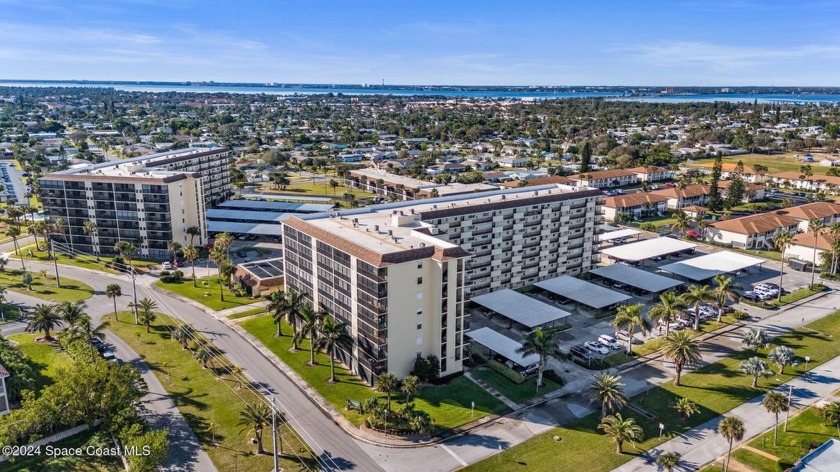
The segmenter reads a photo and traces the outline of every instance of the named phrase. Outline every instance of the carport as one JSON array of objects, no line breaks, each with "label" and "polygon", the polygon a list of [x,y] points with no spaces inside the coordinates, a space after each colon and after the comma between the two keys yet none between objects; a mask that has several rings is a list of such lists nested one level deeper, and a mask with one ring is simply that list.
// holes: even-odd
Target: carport
[{"label": "carport", "polygon": [[719,274],[733,274],[756,266],[760,269],[765,260],[729,251],[720,251],[680,262],[664,265],[658,269],[695,282],[702,282],[710,279]]},{"label": "carport", "polygon": [[599,267],[590,271],[590,273],[601,278],[620,283],[649,293],[656,294],[666,291],[678,286],[683,285],[683,282],[666,277],[643,270],[620,264],[613,264],[608,266]]},{"label": "carport", "polygon": [[611,260],[622,261],[637,264],[649,259],[668,256],[675,254],[693,252],[697,245],[673,238],[665,237],[655,238],[608,248],[601,250],[601,253],[607,255]]},{"label": "carport", "polygon": [[237,222],[213,221],[207,221],[207,229],[208,233],[220,233],[245,234],[263,236],[281,237],[282,226],[278,224],[247,222],[249,223]]},{"label": "carport", "polygon": [[555,321],[569,317],[570,313],[510,289],[504,289],[475,297],[470,300],[509,319],[511,328],[514,321],[531,329],[548,324],[553,325]]},{"label": "carport", "polygon": [[599,310],[630,300],[632,297],[583,280],[578,279],[567,275],[557,277],[536,283],[534,285],[544,290],[548,291],[565,298],[592,308]]},{"label": "carport", "polygon": [[522,344],[488,327],[484,327],[466,333],[467,336],[477,343],[487,348],[492,353],[500,355],[524,368],[526,368],[539,362],[539,357],[536,353],[525,356],[517,352],[522,346]]},{"label": "carport", "polygon": [[632,229],[621,229],[621,230],[606,232],[597,236],[599,242],[612,242],[619,239],[627,238],[635,236],[637,239],[641,233],[640,231]]}]

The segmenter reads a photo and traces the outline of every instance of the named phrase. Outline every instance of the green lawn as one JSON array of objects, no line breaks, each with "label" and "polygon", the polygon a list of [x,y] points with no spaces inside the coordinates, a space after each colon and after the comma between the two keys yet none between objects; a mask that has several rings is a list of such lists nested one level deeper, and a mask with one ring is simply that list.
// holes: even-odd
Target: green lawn
[{"label": "green lawn", "polygon": [[[299,351],[293,353],[289,351],[291,344],[291,328],[283,323],[284,336],[275,338],[276,328],[270,316],[264,316],[243,322],[242,326],[259,340],[280,358],[338,410],[342,412],[353,424],[360,425],[364,418],[356,411],[345,411],[346,399],[363,402],[370,397],[386,398],[386,396],[371,389],[360,378],[336,364],[336,375],[339,380],[336,384],[326,383],[330,375],[329,358],[326,354],[320,353],[316,355],[317,366],[308,368],[305,364],[310,360],[310,355],[308,342],[302,343]],[[416,409],[427,411],[433,418],[437,427],[437,433],[459,426],[494,412],[501,412],[505,408],[503,404],[465,377],[459,377],[445,385],[424,387],[414,401]],[[402,395],[392,396],[392,408],[399,408],[403,399]],[[475,410],[471,415],[471,402],[475,402]]]},{"label": "green lawn", "polygon": [[[65,254],[58,252],[57,259],[58,264],[90,269],[115,274],[120,272],[104,266],[112,261],[112,257],[105,256],[99,257],[82,255],[71,257]],[[20,248],[23,259],[48,263],[52,262],[49,251],[45,250],[36,250],[35,244]],[[160,264],[158,261],[140,259],[132,261],[132,265],[140,272],[148,272],[149,269]],[[28,255],[28,250],[32,250],[33,256]],[[17,260],[20,256],[12,256]],[[59,269],[59,276],[61,274]]]},{"label": "green lawn", "polygon": [[827,288],[821,285],[817,289],[813,289],[809,287],[799,289],[785,295],[782,295],[780,300],[776,301],[774,299],[773,304],[777,306],[783,306],[789,304],[794,303],[803,299],[824,291]]},{"label": "green lawn", "polygon": [[[604,358],[604,362],[609,366],[614,367],[639,358],[655,353],[661,347],[662,337],[647,341],[640,345],[633,345],[633,351],[636,355],[632,357],[627,355],[625,350],[620,350],[609,355]],[[694,331],[687,327],[686,330],[692,337],[696,337],[702,334],[709,333],[728,326],[739,321],[731,314],[723,315],[720,323],[714,320],[701,321],[700,327],[700,331]]]},{"label": "green lawn", "polygon": [[20,308],[16,307],[17,306],[9,305],[4,303],[2,306],[3,317],[0,321],[0,324],[6,323],[14,320],[20,316]]},{"label": "green lawn", "polygon": [[[67,471],[84,472],[114,472],[123,470],[122,463],[118,456],[106,456],[70,455],[53,457],[43,454],[17,460],[13,463],[3,464],[1,468],[5,472],[63,472]],[[95,433],[91,431],[85,431],[69,438],[52,444],[53,447],[62,448],[75,448],[80,447],[84,448],[88,445],[102,445],[108,447],[114,447],[110,440],[106,445],[91,439]]]},{"label": "green lawn", "polygon": [[[256,395],[249,390],[238,388],[238,383],[222,372],[214,372],[212,363],[210,369],[204,369],[191,353],[170,338],[170,327],[174,323],[168,316],[159,314],[157,319],[152,325],[151,333],[147,334],[144,328],[133,324],[130,311],[120,312],[120,322],[114,322],[111,314],[106,317],[111,323],[110,330],[130,345],[148,364],[169,394],[193,430],[219,470],[245,470],[250,471],[269,470],[272,463],[271,455],[254,456],[255,447],[248,440],[252,435],[241,432],[241,427],[237,425],[240,411],[245,407],[245,402],[250,403],[256,401]],[[309,453],[305,445],[298,442],[288,428],[281,429],[286,455],[293,449],[300,457],[308,457]],[[302,464],[291,455],[282,458],[280,466],[287,470],[303,470]],[[218,446],[210,445],[213,439],[208,429],[210,424],[215,424],[215,440]],[[271,450],[270,432],[264,436],[264,447]]]},{"label": "green lawn", "polygon": [[42,336],[42,333],[21,333],[19,334],[8,335],[8,339],[16,342],[18,347],[31,363],[35,375],[34,379],[36,383],[36,392],[38,392],[44,387],[53,383],[57,377],[59,369],[71,366],[72,362],[71,358],[59,350],[57,344],[39,343],[35,342],[35,339]]},{"label": "green lawn", "polygon": [[224,301],[221,301],[220,296],[219,280],[217,276],[197,278],[197,288],[190,279],[175,283],[165,283],[159,279],[156,283],[157,286],[198,302],[213,310],[217,311],[254,303],[259,302],[262,298],[252,298],[248,296],[236,296],[229,290],[227,286],[224,287]]},{"label": "green lawn", "polygon": [[[725,157],[721,158],[725,166],[728,164],[734,165],[743,160],[745,170],[751,172],[751,166],[756,163],[766,166],[770,174],[790,171],[799,172],[802,165],[811,164],[813,175],[825,175],[830,167],[824,167],[819,165],[819,161],[823,158],[821,153],[813,153],[815,162],[809,163],[798,161],[793,157],[796,155],[802,156],[809,151],[800,151],[769,155],[761,154],[749,154]],[[714,161],[712,158],[698,159],[695,163],[687,164],[688,167],[703,168],[712,168]]]},{"label": "green lawn", "polygon": [[266,314],[266,310],[263,306],[258,308],[251,309],[241,312],[232,314],[227,317],[229,319],[237,319],[244,318],[250,316],[262,314]]},{"label": "green lawn", "polygon": [[550,378],[544,377],[543,382],[543,387],[536,391],[536,376],[528,379],[523,384],[517,384],[509,380],[494,370],[487,368],[480,368],[470,371],[473,375],[487,383],[507,398],[517,403],[522,403],[536,397],[553,391],[562,387],[562,385]]},{"label": "green lawn", "polygon": [[23,270],[6,270],[0,273],[0,285],[4,285],[9,290],[53,302],[75,301],[84,300],[91,297],[94,292],[93,288],[83,282],[63,277],[61,277],[61,288],[56,287],[56,282],[53,275],[47,274],[46,278],[36,272],[31,272],[33,277],[32,290],[22,283]]},{"label": "green lawn", "polygon": [[776,462],[745,450],[739,450],[738,461],[743,456],[746,461],[752,461],[763,465],[755,469],[762,471],[781,471],[790,468],[814,446],[821,444],[838,434],[836,428],[829,426],[824,426],[822,418],[816,408],[808,408],[796,416],[790,419],[787,433],[783,429],[784,414],[780,415],[780,426],[778,432],[778,441],[776,446],[773,445],[773,433],[772,429],[751,441],[749,445],[754,448],[761,450],[780,458],[780,461]]},{"label": "green lawn", "polygon": [[[649,420],[631,409],[623,409],[622,415],[635,417],[644,430],[646,439],[637,445],[626,445],[629,454],[617,455],[613,443],[597,429],[598,417],[595,413],[553,430],[504,451],[501,458],[492,457],[467,468],[476,471],[574,471],[585,470],[594,472],[610,470],[630,460],[637,454],[656,446],[757,396],[839,355],[840,344],[834,340],[840,335],[840,311],[774,340],[774,345],[784,344],[793,349],[799,357],[810,356],[811,360],[807,368],[802,364],[794,368],[787,367],[785,374],[774,374],[780,381],[761,379],[756,388],[750,387],[751,379],[740,371],[738,364],[755,353],[744,351],[682,376],[682,387],[674,387],[671,382],[654,388],[631,399],[633,404],[655,415]],[[697,404],[701,412],[682,422],[669,407],[681,396],[688,398]],[[661,421],[666,426],[663,438],[658,438],[658,425]],[[768,350],[759,350],[759,355],[765,357]],[[552,437],[556,435],[563,439],[557,443]],[[556,457],[563,457],[564,461],[558,462]]]}]

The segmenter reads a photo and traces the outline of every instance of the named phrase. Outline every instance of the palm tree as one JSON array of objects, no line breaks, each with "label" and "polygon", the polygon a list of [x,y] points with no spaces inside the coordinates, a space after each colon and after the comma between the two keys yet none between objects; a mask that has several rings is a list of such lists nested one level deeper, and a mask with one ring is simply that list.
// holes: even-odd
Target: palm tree
[{"label": "palm tree", "polygon": [[209,259],[214,262],[217,266],[218,272],[218,276],[220,288],[220,297],[221,301],[224,301],[224,294],[222,278],[222,273],[221,268],[224,263],[228,261],[228,256],[226,250],[221,246],[214,246],[211,250],[209,254]]},{"label": "palm tree", "polygon": [[626,404],[628,400],[626,396],[622,393],[621,389],[625,384],[620,382],[621,376],[617,375],[611,375],[605,372],[602,372],[594,376],[590,384],[589,391],[590,404],[596,402],[600,403],[601,407],[601,418],[606,417],[607,411],[620,408]]},{"label": "palm tree", "polygon": [[779,418],[779,413],[788,411],[789,407],[785,395],[776,391],[771,391],[764,397],[763,404],[769,413],[773,413],[775,415],[774,438],[774,446],[777,445],[777,438]]},{"label": "palm tree", "polygon": [[98,227],[97,223],[93,220],[89,220],[84,223],[83,228],[84,233],[90,238],[93,251],[97,254],[99,253],[98,245],[96,241],[96,237],[98,232]]},{"label": "palm tree", "polygon": [[195,288],[197,284],[195,272],[195,262],[199,257],[199,250],[195,246],[189,245],[184,250],[184,258],[191,264],[192,276],[192,280]]},{"label": "palm tree", "polygon": [[16,224],[10,223],[6,230],[5,235],[13,239],[13,245],[15,249],[15,254],[20,256],[22,267],[24,271],[26,270],[23,257],[19,250],[19,246],[17,240],[21,233],[20,227]]},{"label": "palm tree", "polygon": [[598,427],[608,436],[613,439],[616,445],[616,452],[623,455],[623,444],[627,441],[642,441],[644,437],[643,429],[637,424],[634,418],[630,418],[624,419],[620,413],[602,418]]},{"label": "palm tree", "polygon": [[172,262],[174,263],[176,258],[177,252],[181,250],[182,248],[182,244],[174,240],[169,242],[167,245],[168,250],[172,256]]},{"label": "palm tree", "polygon": [[62,236],[62,242],[66,243],[67,241],[66,235],[67,225],[67,221],[62,217],[58,217],[53,224],[54,231]]},{"label": "palm tree", "polygon": [[25,328],[27,332],[44,332],[44,340],[49,341],[53,341],[50,331],[54,330],[63,325],[60,315],[56,312],[55,305],[37,304],[32,313],[32,317]]},{"label": "palm tree", "polygon": [[757,382],[759,377],[769,377],[775,374],[770,370],[768,364],[759,358],[757,357],[752,357],[742,362],[739,367],[741,371],[752,377],[752,387],[757,387]]},{"label": "palm tree", "polygon": [[387,394],[387,400],[386,407],[388,411],[391,411],[391,394],[400,390],[400,380],[392,373],[383,373],[378,376],[376,380],[376,390]]},{"label": "palm tree", "polygon": [[755,350],[756,355],[758,349],[765,347],[769,344],[766,333],[763,329],[759,328],[752,328],[747,332],[745,333],[742,342],[747,348]]},{"label": "palm tree", "polygon": [[234,240],[234,238],[232,234],[226,232],[217,235],[214,240],[214,247],[219,247],[226,253],[232,244]]},{"label": "palm tree", "polygon": [[662,468],[669,472],[673,471],[679,464],[681,456],[679,453],[671,452],[667,452],[659,455],[656,460],[657,465]]},{"label": "palm tree", "polygon": [[195,226],[191,226],[186,229],[186,234],[190,237],[189,242],[189,246],[193,246],[194,244],[194,238],[201,235],[201,230],[199,227]]},{"label": "palm tree", "polygon": [[330,316],[326,312],[320,310],[316,311],[312,309],[311,305],[305,304],[301,309],[299,318],[301,322],[300,328],[295,335],[296,338],[302,339],[305,337],[309,339],[310,345],[310,359],[308,366],[316,366],[315,354],[318,349],[318,337],[321,324],[325,316]]},{"label": "palm tree", "polygon": [[72,327],[81,319],[87,315],[85,311],[86,307],[86,303],[83,301],[79,301],[75,302],[64,302],[57,306],[56,311],[61,316],[63,321],[70,327]]},{"label": "palm tree", "polygon": [[694,414],[700,413],[699,407],[693,402],[689,399],[684,397],[680,397],[676,402],[671,405],[676,411],[681,420],[685,420],[689,418]]},{"label": "palm tree", "polygon": [[539,356],[538,369],[538,373],[536,385],[536,390],[539,391],[543,384],[543,371],[550,357],[560,360],[564,359],[557,346],[556,335],[560,331],[556,328],[543,329],[539,327],[528,333],[523,341],[521,346],[516,352],[525,356],[535,354]]},{"label": "palm tree", "polygon": [[683,300],[687,305],[694,304],[694,323],[693,330],[699,331],[700,307],[701,304],[710,302],[714,300],[714,294],[709,289],[708,285],[693,285],[689,287],[689,291],[682,295]]},{"label": "palm tree", "polygon": [[292,289],[286,291],[286,301],[284,308],[287,323],[292,327],[293,333],[293,342],[292,349],[296,351],[298,349],[297,338],[298,340],[297,331],[298,331],[297,327],[301,311],[305,301],[303,296]]},{"label": "palm tree", "polygon": [[814,219],[809,222],[808,226],[807,231],[813,233],[814,238],[813,249],[813,261],[812,268],[811,285],[814,285],[815,277],[815,272],[817,264],[817,243],[821,233],[827,229],[822,221],[818,219]]},{"label": "palm tree", "polygon": [[414,375],[407,375],[402,381],[400,388],[401,392],[405,394],[406,398],[405,403],[408,404],[413,396],[417,394],[420,388],[420,381],[418,377]]},{"label": "palm tree", "polygon": [[625,328],[628,333],[627,346],[627,351],[628,355],[633,355],[632,343],[636,329],[640,328],[642,333],[645,334],[650,330],[650,322],[641,314],[642,304],[637,304],[633,305],[623,305],[618,308],[615,317],[610,324],[617,329]]},{"label": "palm tree", "polygon": [[156,317],[154,310],[158,309],[156,302],[148,298],[144,298],[140,300],[138,305],[139,311],[139,319],[141,323],[145,326],[147,334],[150,332],[150,324],[155,321]]},{"label": "palm tree", "polygon": [[674,363],[676,374],[674,386],[680,386],[680,380],[682,371],[685,366],[694,366],[700,363],[702,358],[698,343],[688,332],[682,331],[677,331],[666,338],[660,350],[664,358]]},{"label": "palm tree", "polygon": [[122,240],[114,244],[114,249],[128,264],[133,274],[133,269],[132,262],[137,250],[136,246],[132,243],[128,241]]},{"label": "palm tree", "polygon": [[22,274],[21,279],[23,284],[27,285],[29,291],[33,290],[32,289],[32,283],[34,279],[32,274],[30,272],[26,271]]},{"label": "palm tree", "polygon": [[823,409],[822,414],[824,422],[828,424],[826,425],[837,427],[838,437],[840,437],[840,402],[832,402]]},{"label": "palm tree", "polygon": [[724,275],[725,274],[719,274],[713,278],[715,286],[713,290],[714,299],[718,309],[718,314],[717,321],[720,322],[723,314],[723,309],[726,305],[728,301],[735,301],[739,297],[737,290],[742,289],[738,284],[734,282],[732,278]]},{"label": "palm tree", "polygon": [[278,291],[270,294],[268,298],[269,303],[266,307],[266,312],[270,313],[274,322],[277,326],[277,332],[276,337],[282,336],[282,322],[285,315],[286,297],[286,293]]},{"label": "palm tree", "polygon": [[674,223],[672,223],[671,228],[672,231],[677,231],[680,235],[684,235],[685,232],[691,225],[690,219],[685,211],[681,210],[677,210],[673,215],[675,219]]},{"label": "palm tree", "polygon": [[353,343],[353,339],[350,335],[346,333],[346,323],[336,321],[333,316],[326,316],[320,328],[320,344],[330,355],[330,380],[331,384],[336,382],[334,363],[336,355],[336,351],[340,348],[349,348]]},{"label": "palm tree", "polygon": [[264,403],[255,403],[251,405],[247,405],[244,409],[240,411],[240,418],[237,425],[242,427],[241,431],[254,434],[257,444],[257,454],[264,454],[263,441],[263,430],[271,424],[271,409]]},{"label": "palm tree", "polygon": [[193,352],[195,357],[201,363],[203,368],[207,368],[207,363],[211,361],[216,357],[216,353],[205,345],[203,345]]},{"label": "palm tree", "polygon": [[779,283],[779,293],[777,298],[780,302],[783,290],[783,280],[785,259],[786,251],[793,241],[793,236],[789,231],[785,230],[775,234],[772,240],[775,247],[781,251],[781,267]]},{"label": "palm tree", "polygon": [[784,374],[784,370],[787,365],[793,366],[797,365],[795,353],[792,349],[786,346],[780,346],[773,349],[768,355],[768,360],[780,367],[780,374]]},{"label": "palm tree", "polygon": [[728,472],[729,465],[732,447],[734,441],[740,441],[743,439],[745,432],[744,422],[739,418],[735,416],[731,416],[723,419],[718,425],[717,431],[728,441],[728,449],[724,472]]},{"label": "palm tree", "polygon": [[107,321],[103,322],[96,326],[93,326],[91,316],[85,315],[67,329],[70,339],[81,339],[89,343],[94,339],[97,339],[101,341],[105,339],[105,329],[110,325]]},{"label": "palm tree", "polygon": [[664,323],[665,327],[665,336],[667,337],[670,331],[670,324],[676,320],[679,314],[686,306],[682,299],[676,295],[672,290],[659,295],[660,302],[649,310],[647,315],[651,322],[657,323]]}]

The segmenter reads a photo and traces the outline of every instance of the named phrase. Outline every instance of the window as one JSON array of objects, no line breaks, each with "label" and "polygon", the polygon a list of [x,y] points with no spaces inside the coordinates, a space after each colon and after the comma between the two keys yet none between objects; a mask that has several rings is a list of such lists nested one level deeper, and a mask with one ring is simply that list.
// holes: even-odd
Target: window
[{"label": "window", "polygon": [[423,307],[417,307],[416,313],[418,314],[416,315],[422,315],[423,313]]},{"label": "window", "polygon": [[423,298],[423,293],[424,292],[420,291],[418,292],[417,293],[417,300],[422,300]]},{"label": "window", "polygon": [[422,345],[423,343],[423,336],[418,336],[416,339],[416,344],[418,345]]},{"label": "window", "polygon": [[417,267],[417,269],[421,269],[423,268],[423,264],[422,262],[418,262]]},{"label": "window", "polygon": [[417,284],[420,285],[423,283],[423,279],[422,277],[418,277],[417,280]]},{"label": "window", "polygon": [[415,329],[421,330],[422,328],[422,323],[417,323],[416,327],[418,327]]}]

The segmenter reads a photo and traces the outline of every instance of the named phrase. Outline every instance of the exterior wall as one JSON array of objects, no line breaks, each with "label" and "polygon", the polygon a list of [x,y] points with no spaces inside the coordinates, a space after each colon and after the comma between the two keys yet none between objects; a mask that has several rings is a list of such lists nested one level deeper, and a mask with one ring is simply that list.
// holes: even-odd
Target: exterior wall
[{"label": "exterior wall", "polygon": [[0,377],[0,416],[8,414],[10,410],[5,379],[5,377]]},{"label": "exterior wall", "polygon": [[[814,248],[811,246],[806,246],[795,244],[789,247],[786,252],[786,259],[793,258],[808,262],[815,263],[814,258]],[[819,264],[820,260],[820,255],[825,251],[821,249],[817,248],[816,253],[816,263]]]},{"label": "exterior wall", "polygon": [[158,165],[150,163],[149,167],[164,169],[172,171],[177,171],[199,173],[204,181],[205,199],[205,206],[209,208],[228,199],[230,195],[231,180],[230,175],[230,168],[234,153],[226,148],[212,151],[173,153],[172,162]]},{"label": "exterior wall", "polygon": [[748,238],[747,235],[743,234],[720,230],[713,227],[708,227],[706,230],[706,239],[722,244],[730,244],[734,247],[744,248],[747,247]]},{"label": "exterior wall", "polygon": [[660,202],[650,207],[643,205],[639,205],[631,207],[611,208],[612,207],[603,206],[603,214],[606,219],[614,221],[618,214],[629,214],[632,218],[637,219],[654,214],[661,215],[666,211],[667,207],[666,202]]}]

